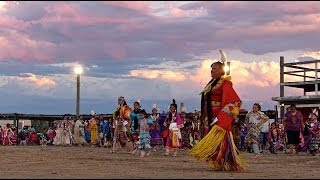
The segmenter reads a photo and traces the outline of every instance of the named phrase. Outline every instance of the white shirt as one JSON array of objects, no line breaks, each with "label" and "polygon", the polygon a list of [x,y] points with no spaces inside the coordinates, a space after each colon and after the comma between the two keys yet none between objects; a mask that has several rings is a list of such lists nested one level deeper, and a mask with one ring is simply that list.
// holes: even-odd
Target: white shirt
[{"label": "white shirt", "polygon": [[261,125],[260,130],[261,132],[265,133],[269,132],[269,121],[265,122],[265,123]]}]

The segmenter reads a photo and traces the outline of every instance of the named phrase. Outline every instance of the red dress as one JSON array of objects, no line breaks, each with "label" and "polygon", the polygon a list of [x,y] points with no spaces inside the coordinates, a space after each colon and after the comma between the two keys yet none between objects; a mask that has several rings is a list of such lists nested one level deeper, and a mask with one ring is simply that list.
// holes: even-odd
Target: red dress
[{"label": "red dress", "polygon": [[[232,129],[232,124],[234,119],[239,113],[239,109],[241,105],[241,101],[237,94],[232,87],[232,84],[230,76],[228,77],[222,77],[214,83],[214,81],[208,84],[204,90],[202,94],[202,121],[204,125],[203,130],[204,137],[196,146],[192,148],[189,154],[200,160],[205,160],[212,166],[214,170],[225,171],[235,171],[243,169],[246,164],[243,162],[239,156],[239,152],[237,149],[233,140]],[[213,126],[210,131],[208,125],[212,122],[213,118],[217,118],[219,120]]]},{"label": "red dress", "polygon": [[[227,78],[221,78],[211,89],[211,90],[207,92],[206,93],[204,89],[203,96],[204,99],[202,100],[205,107],[202,107],[202,123],[204,127],[202,127],[203,131],[203,137],[210,131],[209,124],[213,121],[209,119],[211,118],[218,117],[218,119],[223,119],[223,121],[218,121],[217,124],[218,125],[223,128],[229,131],[231,131],[232,127],[233,117],[228,114],[221,111],[227,104],[228,104],[232,105],[228,107],[231,111],[233,106],[240,109],[241,101],[237,94],[234,90],[232,86],[232,82]],[[208,107],[209,107],[211,111],[209,112],[207,111]]]}]

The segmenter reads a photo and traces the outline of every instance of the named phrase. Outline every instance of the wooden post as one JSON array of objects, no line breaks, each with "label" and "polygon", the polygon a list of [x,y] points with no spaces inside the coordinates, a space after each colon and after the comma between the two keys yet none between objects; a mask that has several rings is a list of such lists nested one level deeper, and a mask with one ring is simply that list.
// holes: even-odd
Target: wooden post
[{"label": "wooden post", "polygon": [[[282,56],[280,56],[280,98],[283,97],[284,97],[284,84],[283,86],[284,80],[284,57]],[[282,118],[284,114],[284,106],[282,106],[283,102],[281,101],[279,101],[280,105],[280,117]]]}]

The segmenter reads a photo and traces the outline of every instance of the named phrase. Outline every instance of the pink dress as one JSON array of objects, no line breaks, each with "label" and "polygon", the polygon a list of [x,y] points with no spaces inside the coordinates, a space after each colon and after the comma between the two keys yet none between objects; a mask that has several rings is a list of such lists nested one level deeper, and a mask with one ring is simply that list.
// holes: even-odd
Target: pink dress
[{"label": "pink dress", "polygon": [[[181,138],[180,129],[181,128],[183,127],[183,123],[181,117],[178,113],[174,113],[176,114],[172,114],[172,119],[170,120],[168,115],[167,117],[164,124],[167,124],[167,122],[170,122],[171,127],[169,127],[170,130],[168,138],[166,139],[166,143],[165,148],[168,149],[176,149],[180,147],[180,142]],[[176,130],[176,129],[179,129],[177,133]]]}]

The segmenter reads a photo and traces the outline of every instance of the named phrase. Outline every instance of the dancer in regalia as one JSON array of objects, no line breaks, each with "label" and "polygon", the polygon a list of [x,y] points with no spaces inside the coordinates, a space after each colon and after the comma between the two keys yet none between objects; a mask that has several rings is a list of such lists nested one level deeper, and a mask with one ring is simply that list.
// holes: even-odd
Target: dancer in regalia
[{"label": "dancer in regalia", "polygon": [[7,123],[3,131],[3,136],[2,134],[3,138],[3,145],[11,145],[9,146],[13,145],[12,138],[12,137],[14,133],[12,129],[10,124],[8,123]]},{"label": "dancer in regalia", "polygon": [[159,149],[163,147],[163,140],[161,136],[161,131],[159,121],[159,116],[158,111],[155,104],[154,105],[152,110],[152,114],[150,118],[151,118],[153,122],[150,128],[150,134],[151,138],[150,143],[153,149],[155,152],[158,147]]},{"label": "dancer in regalia", "polygon": [[109,123],[108,119],[104,119],[102,123],[101,121],[101,127],[100,125],[101,129],[102,137],[101,144],[106,147],[108,147],[109,144],[108,143],[110,139],[110,132]]},{"label": "dancer in regalia", "polygon": [[181,133],[182,137],[181,142],[181,148],[185,149],[183,150],[190,148],[190,137],[192,126],[192,121],[188,118],[186,116],[186,107],[184,106],[180,109],[182,110],[181,113],[181,118],[184,125],[182,129],[181,127]]},{"label": "dancer in regalia", "polygon": [[131,121],[130,130],[130,140],[132,141],[133,145],[133,149],[132,154],[135,154],[138,149],[136,145],[138,140],[139,132],[140,114],[141,109],[139,108],[141,107],[139,101],[135,101],[137,102],[134,102],[134,108],[133,110],[130,114],[130,123]]},{"label": "dancer in regalia", "polygon": [[305,146],[306,146],[309,151],[310,154],[314,156],[319,153],[320,137],[320,124],[318,120],[318,113],[317,109],[314,109],[310,115],[309,118],[306,123],[307,128],[308,132],[307,141]]},{"label": "dancer in regalia", "polygon": [[73,144],[80,146],[84,145],[86,142],[85,143],[84,126],[83,117],[81,116],[79,116],[79,119],[78,117],[74,127],[74,139]]},{"label": "dancer in regalia", "polygon": [[[122,96],[118,98],[118,106],[113,115],[113,126],[114,130],[113,141],[113,145],[111,153],[116,153],[116,151],[122,147],[128,146],[128,144],[132,146],[132,142],[131,144],[130,140],[127,135],[128,129],[126,126],[126,125],[130,125],[130,122],[129,123],[128,120],[130,121],[130,117],[131,110],[129,106],[127,104],[123,96]],[[127,151],[132,151],[132,148],[127,148]]]},{"label": "dancer in regalia", "polygon": [[205,160],[214,170],[221,171],[235,171],[243,169],[245,165],[242,159],[240,158],[239,153],[233,141],[232,130],[232,123],[234,119],[239,113],[239,109],[241,105],[241,101],[237,94],[233,88],[230,76],[224,77],[224,62],[216,62],[211,65],[211,75],[212,79],[205,88],[202,93],[202,111],[201,113],[204,121],[205,129],[208,131],[210,124],[212,128],[198,144],[190,150],[189,154],[199,160]]},{"label": "dancer in regalia", "polygon": [[193,116],[192,124],[191,129],[191,133],[189,138],[190,140],[190,146],[192,147],[196,145],[201,139],[200,130],[200,121],[199,116],[197,111],[196,110]]},{"label": "dancer in regalia", "polygon": [[95,112],[92,116],[93,117],[89,120],[89,124],[91,135],[91,145],[93,146],[97,145],[98,141],[98,130],[97,115]]},{"label": "dancer in regalia", "polygon": [[63,144],[63,135],[64,125],[63,121],[68,117],[65,115],[64,115],[62,120],[57,121],[55,122],[56,128],[55,127],[56,136],[54,137],[53,144],[54,145],[58,146]]},{"label": "dancer in regalia", "polygon": [[177,105],[174,99],[172,104],[170,104],[170,110],[169,114],[166,119],[164,124],[165,126],[169,126],[168,128],[168,132],[169,134],[166,140],[166,142],[165,147],[166,151],[164,154],[165,156],[169,156],[170,151],[174,151],[173,152],[172,156],[177,156],[177,151],[178,149],[181,145],[180,140],[181,142],[181,134],[180,129],[183,128],[183,123],[180,116],[177,112]]},{"label": "dancer in regalia", "polygon": [[146,111],[143,109],[142,111],[141,109],[139,113],[141,118],[139,124],[139,140],[137,144],[141,154],[140,153],[140,157],[144,157],[145,155],[145,151],[147,151],[147,156],[149,156],[151,151],[150,140],[151,137],[149,132],[150,128],[150,125],[148,124],[147,115]]}]

